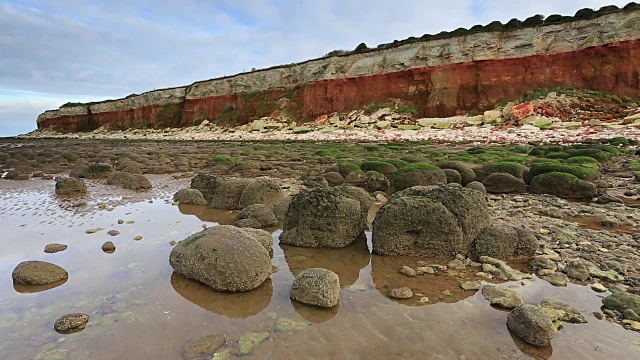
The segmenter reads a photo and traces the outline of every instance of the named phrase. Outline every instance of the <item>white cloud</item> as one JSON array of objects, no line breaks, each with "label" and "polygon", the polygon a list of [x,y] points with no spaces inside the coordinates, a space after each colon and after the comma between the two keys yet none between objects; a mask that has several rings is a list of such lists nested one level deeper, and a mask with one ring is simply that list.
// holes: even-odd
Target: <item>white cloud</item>
[{"label": "white cloud", "polygon": [[[159,88],[184,85],[200,80],[232,74],[255,67],[261,68],[315,58],[337,49],[351,50],[362,41],[371,46],[425,34],[488,23],[494,20],[506,21],[515,17],[522,19],[538,13],[572,15],[583,6],[597,8],[611,3],[621,6],[627,1],[595,0],[533,1],[525,0],[499,0],[415,1],[393,2],[378,0],[279,0],[224,0],[212,1],[186,0],[178,2],[169,0],[107,1],[61,0],[23,0],[18,3],[0,2],[0,88],[53,94],[64,101],[78,101],[84,97],[112,98]],[[20,111],[24,119],[17,122],[0,113],[0,134],[9,134],[5,129],[30,120],[32,129],[37,113],[25,114],[26,109],[37,110],[33,105],[15,102],[12,119],[21,105],[26,107]]]}]

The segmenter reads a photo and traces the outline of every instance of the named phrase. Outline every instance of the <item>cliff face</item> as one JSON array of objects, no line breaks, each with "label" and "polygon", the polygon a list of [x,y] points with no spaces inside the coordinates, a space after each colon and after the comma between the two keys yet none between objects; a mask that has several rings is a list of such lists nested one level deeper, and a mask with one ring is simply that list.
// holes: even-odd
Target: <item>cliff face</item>
[{"label": "cliff face", "polygon": [[508,31],[479,33],[447,39],[419,42],[371,52],[332,57],[195,83],[189,86],[154,91],[117,100],[46,111],[38,117],[38,129],[55,125],[66,131],[90,131],[106,124],[115,128],[142,127],[162,128],[196,125],[205,119],[220,124],[243,124],[280,110],[298,120],[307,121],[320,115],[362,107],[392,98],[402,99],[414,105],[422,116],[449,116],[470,111],[480,111],[506,100],[520,97],[533,88],[572,86],[610,92],[631,97],[640,97],[640,10],[608,14],[594,19]]}]

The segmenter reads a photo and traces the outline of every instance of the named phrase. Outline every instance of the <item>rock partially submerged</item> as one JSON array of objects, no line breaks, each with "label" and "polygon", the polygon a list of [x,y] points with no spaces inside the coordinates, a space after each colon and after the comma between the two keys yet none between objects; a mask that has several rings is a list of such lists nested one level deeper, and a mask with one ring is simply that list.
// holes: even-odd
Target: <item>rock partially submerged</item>
[{"label": "rock partially submerged", "polygon": [[546,346],[550,344],[555,333],[555,329],[552,320],[544,310],[540,307],[532,305],[523,305],[516,308],[510,312],[507,318],[507,326],[513,333],[530,344],[537,346]]},{"label": "rock partially submerged", "polygon": [[169,260],[175,272],[185,277],[199,281],[219,291],[247,291],[255,288],[262,284],[271,274],[272,268],[269,253],[253,233],[228,225],[221,225],[208,228],[181,241],[172,249]]},{"label": "rock partially submerged", "polygon": [[206,204],[206,200],[200,190],[194,189],[184,188],[186,189],[181,189],[173,195],[173,201],[183,204],[191,204],[202,205]]},{"label": "rock partially submerged", "polygon": [[83,195],[87,193],[87,189],[86,185],[82,179],[75,177],[64,177],[60,178],[56,178],[55,190],[55,194],[60,196],[79,195]]},{"label": "rock partially submerged", "polygon": [[482,288],[482,294],[485,299],[491,303],[489,304],[502,308],[507,309],[511,309],[515,308],[524,304],[524,297],[520,294],[514,291],[497,286],[493,285],[484,285]]},{"label": "rock partially submerged", "polygon": [[72,313],[64,315],[56,320],[54,324],[54,328],[58,333],[68,334],[78,332],[84,329],[89,319],[89,315],[81,313]]},{"label": "rock partially submerged", "polygon": [[13,281],[19,284],[30,285],[44,285],[67,279],[68,275],[67,271],[57,265],[41,261],[26,261],[17,265],[12,274]]},{"label": "rock partially submerged", "polygon": [[311,268],[303,271],[297,276],[293,283],[290,295],[292,299],[310,305],[328,308],[338,305],[340,296],[340,284],[338,275],[330,270],[321,268]]}]

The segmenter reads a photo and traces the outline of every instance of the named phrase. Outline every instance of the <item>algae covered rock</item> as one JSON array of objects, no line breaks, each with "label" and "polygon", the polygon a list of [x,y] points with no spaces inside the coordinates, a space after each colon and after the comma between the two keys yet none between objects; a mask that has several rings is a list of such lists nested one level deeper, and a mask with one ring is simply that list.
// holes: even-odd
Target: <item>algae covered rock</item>
[{"label": "algae covered rock", "polygon": [[242,192],[238,202],[237,208],[242,209],[250,205],[260,204],[267,205],[271,205],[284,196],[281,188],[275,180],[268,178],[259,178],[246,185]]},{"label": "algae covered rock", "polygon": [[74,177],[64,177],[60,178],[56,178],[55,190],[55,194],[60,196],[77,195],[82,195],[87,193],[87,189],[86,185],[82,179]]},{"label": "algae covered rock", "polygon": [[302,191],[293,198],[286,212],[283,229],[279,239],[285,244],[308,247],[336,248],[343,247],[353,242],[366,229],[367,213],[371,204],[368,194],[361,189],[345,186],[341,186],[333,188],[315,188]]},{"label": "algae covered rock", "polygon": [[475,239],[475,254],[479,256],[487,256],[500,259],[506,259],[518,256],[532,256],[537,251],[538,243],[534,235],[525,229],[505,224],[492,224],[482,229]]},{"label": "algae covered rock", "polygon": [[582,180],[571,174],[560,172],[551,172],[538,175],[531,180],[530,191],[534,193],[547,194],[555,195],[562,198],[575,199],[587,199],[595,197],[598,191],[596,185],[588,181]]},{"label": "algae covered rock", "polygon": [[526,185],[522,179],[516,177],[511,174],[505,173],[492,173],[483,179],[482,183],[488,193],[497,194],[516,194],[527,193]]},{"label": "algae covered rock", "polygon": [[67,271],[62,268],[61,267],[51,263],[40,261],[25,261],[16,266],[12,273],[13,281],[19,284],[30,285],[44,285],[67,279],[68,275]]},{"label": "algae covered rock", "polygon": [[472,168],[467,164],[463,162],[457,161],[448,161],[446,162],[438,163],[437,166],[442,169],[449,169],[457,171],[460,175],[461,179],[461,184],[464,186],[473,181],[476,180],[476,174]]},{"label": "algae covered rock", "polygon": [[458,254],[467,254],[471,248],[472,241],[482,229],[488,225],[489,215],[485,198],[479,191],[463,188],[455,183],[444,186],[434,186],[414,187],[394,194],[388,203],[381,208],[374,221],[372,233],[373,251],[382,255],[411,255],[454,256]]},{"label": "algae covered rock", "polygon": [[510,312],[507,318],[507,326],[513,333],[530,344],[537,346],[546,346],[550,344],[555,332],[555,328],[551,319],[547,313],[541,307],[530,305],[523,305],[516,308]]},{"label": "algae covered rock", "polygon": [[243,208],[238,215],[235,225],[241,227],[262,228],[272,226],[276,224],[278,220],[274,214],[271,207],[263,204],[253,204],[255,205],[250,205]]},{"label": "algae covered rock", "polygon": [[416,186],[423,186],[445,184],[447,183],[447,178],[445,172],[440,168],[432,164],[422,163],[413,163],[402,168],[393,173],[390,180],[392,192],[401,191],[408,188]]},{"label": "algae covered rock", "polygon": [[175,272],[185,277],[199,281],[219,291],[245,291],[253,289],[262,284],[271,274],[272,267],[268,250],[254,237],[242,229],[226,225],[211,227],[192,235],[178,243],[171,251],[169,261]]},{"label": "algae covered rock", "polygon": [[180,190],[174,194],[173,199],[174,202],[178,202],[182,204],[191,204],[202,205],[207,203],[203,195],[199,190],[195,189],[191,189],[185,188]]},{"label": "algae covered rock", "polygon": [[72,313],[64,315],[57,319],[54,324],[54,328],[57,332],[61,333],[66,334],[77,332],[83,330],[87,323],[89,319],[89,315],[80,313]]}]

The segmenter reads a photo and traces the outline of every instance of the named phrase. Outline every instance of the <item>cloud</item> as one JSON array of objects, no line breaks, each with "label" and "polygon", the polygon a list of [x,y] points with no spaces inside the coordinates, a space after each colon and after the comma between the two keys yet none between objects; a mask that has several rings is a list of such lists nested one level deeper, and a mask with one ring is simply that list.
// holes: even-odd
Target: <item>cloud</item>
[{"label": "cloud", "polygon": [[[315,58],[337,49],[350,50],[363,41],[370,47],[414,36],[488,23],[496,19],[505,22],[514,17],[522,19],[538,13],[571,15],[584,6],[596,8],[609,4],[624,5],[627,1],[595,0],[538,1],[510,0],[406,1],[399,3],[377,0],[276,0],[220,0],[216,1],[184,0],[179,2],[168,0],[108,1],[60,0],[11,0],[0,4],[0,88],[51,94],[65,101],[79,101],[82,97],[115,98],[160,88],[184,85],[200,80],[232,74],[253,68],[261,68]],[[0,115],[0,134],[8,134],[4,130],[12,120]],[[26,103],[14,103],[14,111]],[[30,114],[33,127],[37,114]]]}]

